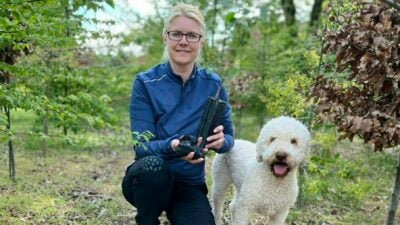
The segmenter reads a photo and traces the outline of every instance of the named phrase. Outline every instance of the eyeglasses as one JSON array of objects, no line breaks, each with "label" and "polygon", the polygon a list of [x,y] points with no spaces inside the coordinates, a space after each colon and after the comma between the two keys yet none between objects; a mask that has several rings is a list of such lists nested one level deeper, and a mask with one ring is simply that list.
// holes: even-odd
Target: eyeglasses
[{"label": "eyeglasses", "polygon": [[202,35],[194,33],[187,33],[185,34],[181,32],[177,31],[168,31],[167,34],[169,39],[174,41],[178,41],[182,40],[183,36],[186,36],[186,39],[188,42],[195,43],[199,42],[202,36]]}]

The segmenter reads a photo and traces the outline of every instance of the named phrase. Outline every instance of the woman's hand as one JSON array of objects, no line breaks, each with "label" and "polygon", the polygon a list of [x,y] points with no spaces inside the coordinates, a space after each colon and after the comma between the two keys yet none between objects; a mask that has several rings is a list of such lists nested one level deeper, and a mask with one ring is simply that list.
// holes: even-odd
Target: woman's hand
[{"label": "woman's hand", "polygon": [[[204,158],[192,159],[194,155],[194,152],[190,152],[189,154],[183,157],[180,158],[184,160],[185,160],[192,164],[196,164],[200,163],[204,161]],[[171,146],[174,151],[175,151],[177,147],[178,147],[180,143],[179,139],[173,139],[171,142]],[[203,149],[203,153],[205,153],[209,150],[205,148]],[[200,142],[197,143],[200,144]],[[201,140],[200,138],[199,140]]]},{"label": "woman's hand", "polygon": [[224,142],[224,132],[223,134],[224,127],[221,125],[219,125],[213,130],[215,134],[208,137],[207,136],[207,140],[208,144],[205,147],[208,149],[213,149],[217,150],[221,148]]}]

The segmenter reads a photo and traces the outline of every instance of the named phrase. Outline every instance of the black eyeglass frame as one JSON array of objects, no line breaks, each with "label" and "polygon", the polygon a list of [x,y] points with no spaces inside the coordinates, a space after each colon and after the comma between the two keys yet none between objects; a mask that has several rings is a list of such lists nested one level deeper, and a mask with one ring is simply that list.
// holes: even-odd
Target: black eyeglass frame
[{"label": "black eyeglass frame", "polygon": [[[182,40],[184,36],[186,36],[186,40],[191,43],[198,43],[201,39],[204,36],[199,34],[193,33],[184,33],[177,31],[167,31],[166,33],[169,39],[175,41],[180,41]],[[186,35],[190,35],[189,34],[198,36],[198,40],[196,41],[190,41],[188,40],[188,36]],[[170,33],[178,33],[182,36],[181,37],[180,39],[175,39],[171,38]]]}]

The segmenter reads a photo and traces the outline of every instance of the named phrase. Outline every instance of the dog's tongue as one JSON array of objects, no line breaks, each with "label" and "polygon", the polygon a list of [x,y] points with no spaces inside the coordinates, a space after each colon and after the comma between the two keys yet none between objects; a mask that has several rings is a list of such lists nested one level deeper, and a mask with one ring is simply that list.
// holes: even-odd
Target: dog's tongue
[{"label": "dog's tongue", "polygon": [[274,172],[277,176],[278,175],[282,176],[285,175],[286,171],[287,173],[288,166],[283,164],[276,164],[273,166]]}]

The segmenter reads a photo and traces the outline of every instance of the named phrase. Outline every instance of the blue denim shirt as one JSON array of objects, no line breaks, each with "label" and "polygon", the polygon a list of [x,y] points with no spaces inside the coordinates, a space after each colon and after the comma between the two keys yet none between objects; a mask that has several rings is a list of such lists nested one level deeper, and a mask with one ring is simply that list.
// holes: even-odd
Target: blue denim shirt
[{"label": "blue denim shirt", "polygon": [[[134,147],[135,155],[136,159],[149,155],[155,155],[164,159],[169,165],[176,179],[182,182],[193,184],[205,183],[204,162],[197,164],[192,164],[177,157],[171,146],[171,140],[179,137],[183,135],[195,135],[200,122],[202,112],[208,97],[216,94],[218,87],[222,85],[222,81],[218,75],[199,68],[196,64],[190,77],[184,84],[180,76],[174,74],[168,62],[156,66],[148,70],[137,75],[133,85],[129,109],[131,125],[131,130],[141,133],[149,130],[154,135],[149,142],[144,142],[144,147],[139,145]],[[225,136],[223,145],[216,153],[223,153],[229,151],[233,146],[234,142],[232,122],[230,116],[231,112],[231,108],[228,104],[224,112],[221,123],[224,127],[224,132]],[[228,102],[228,97],[225,88],[222,87],[219,98],[224,101]]]}]

